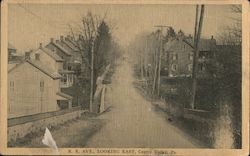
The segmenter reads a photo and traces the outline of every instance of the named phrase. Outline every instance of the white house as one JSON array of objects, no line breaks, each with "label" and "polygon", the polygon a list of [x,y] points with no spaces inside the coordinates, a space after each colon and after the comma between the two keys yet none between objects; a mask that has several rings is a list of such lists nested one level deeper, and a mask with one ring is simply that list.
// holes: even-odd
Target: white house
[{"label": "white house", "polygon": [[54,70],[37,59],[38,60],[27,60],[21,63],[14,66],[8,66],[8,118],[11,118],[35,114],[56,111],[62,109],[71,107],[72,103],[72,97],[66,94],[60,92],[60,83],[61,75],[55,70]]},{"label": "white house", "polygon": [[42,62],[42,63],[50,66],[50,68],[58,72],[62,77],[61,76],[60,86],[61,88],[65,88],[69,87],[73,85],[73,80],[74,78],[73,71],[64,70],[63,65],[65,62],[65,60],[60,57],[56,52],[49,49],[50,48],[43,47],[41,43],[40,44],[39,48],[33,51],[26,55],[30,55],[28,57],[32,60],[38,60]]}]

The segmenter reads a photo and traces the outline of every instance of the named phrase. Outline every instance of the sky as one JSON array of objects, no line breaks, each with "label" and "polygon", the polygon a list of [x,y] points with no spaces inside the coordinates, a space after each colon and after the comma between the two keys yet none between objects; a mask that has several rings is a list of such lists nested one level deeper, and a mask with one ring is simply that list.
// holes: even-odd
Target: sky
[{"label": "sky", "polygon": [[[24,52],[38,47],[40,42],[44,44],[44,45],[50,41],[50,38],[58,38],[62,35],[70,34],[69,24],[75,29],[81,22],[81,17],[86,15],[89,10],[94,14],[100,15],[102,18],[106,12],[106,19],[112,27],[111,31],[115,39],[120,45],[125,46],[134,39],[137,34],[144,32],[151,32],[156,30],[156,25],[161,25],[172,26],[177,31],[182,30],[186,34],[193,34],[194,30],[195,16],[195,5],[154,4],[95,4],[17,4],[9,4],[8,13],[8,41],[17,48],[18,52]],[[202,38],[210,38],[212,34],[216,38],[224,30],[226,26],[231,25],[232,21],[230,17],[234,16],[231,11],[231,5],[205,5],[204,21],[202,31]]]}]

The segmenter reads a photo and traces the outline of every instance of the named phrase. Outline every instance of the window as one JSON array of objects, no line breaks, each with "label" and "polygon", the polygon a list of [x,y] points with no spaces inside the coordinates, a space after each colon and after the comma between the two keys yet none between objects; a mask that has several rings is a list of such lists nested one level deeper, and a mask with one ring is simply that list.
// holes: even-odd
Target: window
[{"label": "window", "polygon": [[67,83],[67,78],[66,74],[62,74],[62,78],[61,81],[65,86]]},{"label": "window", "polygon": [[188,71],[192,71],[192,64],[189,64],[188,67]]},{"label": "window", "polygon": [[205,71],[205,64],[203,63],[201,64],[199,64],[199,70],[201,71]]},{"label": "window", "polygon": [[189,56],[189,60],[193,60],[193,53],[189,53],[188,58]]},{"label": "window", "polygon": [[68,69],[68,70],[72,70],[72,68],[69,64]]},{"label": "window", "polygon": [[13,91],[14,91],[14,81],[10,81],[10,90]]},{"label": "window", "polygon": [[183,49],[184,47],[184,51],[186,49],[186,45],[184,43]]},{"label": "window", "polygon": [[44,90],[44,81],[42,81],[44,80],[40,81],[40,91],[43,92]]},{"label": "window", "polygon": [[177,60],[178,58],[178,54],[173,54],[173,60]]},{"label": "window", "polygon": [[175,71],[177,70],[177,65],[176,64],[172,64],[172,70]]},{"label": "window", "polygon": [[35,60],[40,60],[40,54],[35,54]]}]

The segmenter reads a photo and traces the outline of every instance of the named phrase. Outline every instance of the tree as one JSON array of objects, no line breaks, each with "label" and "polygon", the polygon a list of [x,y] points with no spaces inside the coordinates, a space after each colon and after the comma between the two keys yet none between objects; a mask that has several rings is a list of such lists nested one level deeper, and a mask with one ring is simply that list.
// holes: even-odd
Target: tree
[{"label": "tree", "polygon": [[167,33],[163,38],[164,43],[168,42],[170,38],[172,38],[176,37],[176,33],[174,29],[172,28],[174,27],[168,27]]},{"label": "tree", "polygon": [[77,40],[75,33],[72,28],[73,27],[70,27],[71,33],[74,39],[75,43],[77,43],[77,47],[81,54],[82,60],[83,60],[82,67],[87,66],[90,72],[90,110],[92,113],[93,97],[94,93],[94,89],[95,85],[94,86],[95,78],[95,69],[94,65],[95,59],[95,42],[98,34],[98,30],[101,24],[104,20],[104,17],[102,20],[99,16],[95,15],[94,15],[90,12],[88,12],[87,15],[83,16],[81,22],[80,29],[78,30],[78,34],[79,38]]},{"label": "tree", "polygon": [[229,25],[225,31],[220,34],[218,41],[220,44],[217,48],[216,55],[216,59],[217,65],[211,69],[216,77],[214,81],[215,104],[217,104],[218,117],[228,117],[230,120],[229,130],[233,133],[234,141],[234,147],[239,148],[241,147],[241,123],[242,97],[242,93],[241,89],[242,83],[242,50],[241,39],[242,41],[241,16],[242,14],[241,7],[237,5],[234,5],[231,7],[233,15],[231,25]]}]

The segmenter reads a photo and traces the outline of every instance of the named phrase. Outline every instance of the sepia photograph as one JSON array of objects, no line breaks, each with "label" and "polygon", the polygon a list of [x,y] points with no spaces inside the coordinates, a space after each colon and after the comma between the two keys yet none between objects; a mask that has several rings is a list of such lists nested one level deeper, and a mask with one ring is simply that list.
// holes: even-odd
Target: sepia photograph
[{"label": "sepia photograph", "polygon": [[196,1],[156,1],[75,1],[49,1],[27,0],[17,1],[5,0],[1,6],[1,127],[6,127],[1,130],[2,142],[0,154],[58,155],[62,154],[71,155],[148,155],[161,156],[196,155],[189,150],[213,150],[206,155],[216,155],[212,152],[224,150],[233,155],[236,150],[241,155],[248,154],[249,146],[249,81],[249,27],[248,23],[249,5],[247,1],[205,1],[201,3]]}]

